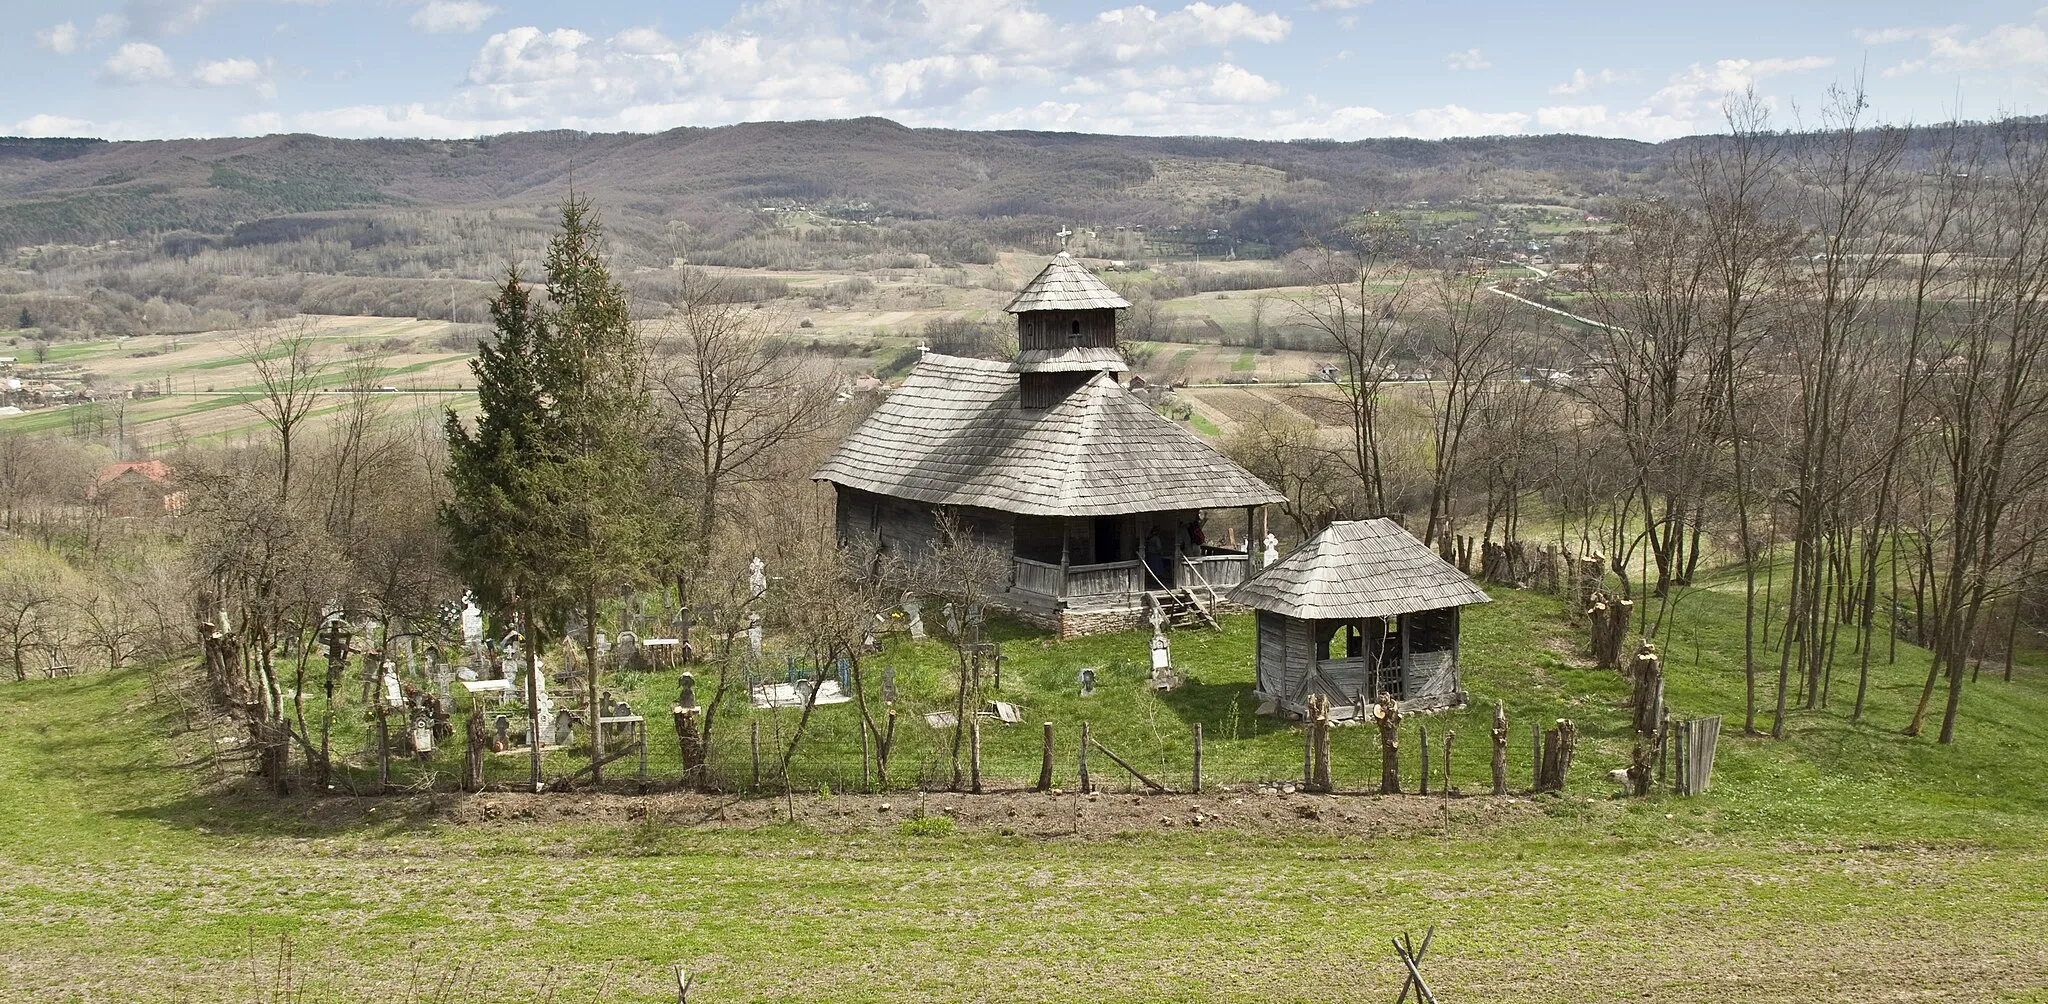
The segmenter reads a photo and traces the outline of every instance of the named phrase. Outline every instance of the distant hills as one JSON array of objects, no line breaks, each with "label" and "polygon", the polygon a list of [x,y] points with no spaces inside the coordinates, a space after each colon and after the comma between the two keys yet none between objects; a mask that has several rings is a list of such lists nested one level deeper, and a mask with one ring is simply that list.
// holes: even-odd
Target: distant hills
[{"label": "distant hills", "polygon": [[1228,228],[1254,241],[1316,231],[1367,206],[1431,199],[1582,201],[1653,181],[1665,159],[1661,146],[1625,140],[1558,135],[1466,139],[1266,142],[1236,139],[914,129],[872,118],[677,129],[657,134],[518,133],[473,140],[344,140],[305,135],[128,143],[71,139],[0,139],[0,247],[226,238],[269,219],[342,212],[361,216],[412,210],[545,214],[572,186],[598,199],[615,234],[652,241],[682,225],[697,246],[719,246],[757,230],[762,208],[804,206],[873,226],[948,221],[1000,242],[1010,229],[1037,234],[1047,219]]}]

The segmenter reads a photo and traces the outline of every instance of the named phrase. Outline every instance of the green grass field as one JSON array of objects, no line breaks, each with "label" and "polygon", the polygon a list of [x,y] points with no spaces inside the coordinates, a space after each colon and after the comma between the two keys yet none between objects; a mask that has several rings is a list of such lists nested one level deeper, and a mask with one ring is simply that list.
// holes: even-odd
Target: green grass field
[{"label": "green grass field", "polygon": [[[1474,710],[1409,720],[1457,733],[1456,782],[1468,792],[1484,784],[1487,704],[1503,699],[1515,723],[1509,776],[1527,786],[1527,724],[1570,714],[1586,734],[1567,795],[1528,799],[1258,795],[1247,782],[1299,777],[1300,732],[1250,715],[1247,623],[1173,636],[1189,686],[1155,698],[1140,683],[1141,633],[1054,644],[1007,628],[1005,694],[1062,728],[1060,785],[1072,785],[1071,729],[1086,717],[1110,746],[1174,786],[1186,784],[1185,733],[1200,721],[1209,737],[1203,796],[881,795],[811,795],[820,781],[851,773],[849,705],[820,709],[813,743],[791,773],[803,796],[726,802],[699,796],[452,794],[278,801],[193,767],[221,733],[182,730],[144,672],[0,686],[0,984],[22,1001],[673,1001],[672,962],[701,973],[693,1001],[827,1000],[1153,1001],[1392,1000],[1399,983],[1387,936],[1439,925],[1426,970],[1441,1001],[2048,1001],[2048,795],[2042,670],[1972,684],[1955,746],[1898,736],[1926,656],[1905,645],[1895,666],[1879,650],[1866,720],[1846,720],[1856,660],[1844,652],[1831,710],[1795,713],[1786,741],[1740,737],[1739,606],[1722,590],[1688,594],[1667,637],[1669,695],[1678,713],[1731,715],[1708,795],[1624,802],[1600,778],[1625,752],[1622,681],[1583,665],[1556,600],[1508,590],[1466,617],[1465,657]],[[911,712],[939,700],[946,648],[893,642],[888,652]],[[1035,775],[1036,729],[989,730],[988,765],[997,780]],[[1334,740],[1339,787],[1358,791],[1377,777],[1366,730],[1344,728]],[[616,680],[649,708],[667,702],[669,682],[651,677]],[[723,763],[744,756],[745,713],[724,725]],[[1083,664],[1106,669],[1096,697],[1075,695],[1071,674]],[[941,767],[927,729],[921,739],[920,774]],[[962,824],[905,826],[918,809]],[[1414,732],[1403,728],[1407,772],[1413,777]]]}]

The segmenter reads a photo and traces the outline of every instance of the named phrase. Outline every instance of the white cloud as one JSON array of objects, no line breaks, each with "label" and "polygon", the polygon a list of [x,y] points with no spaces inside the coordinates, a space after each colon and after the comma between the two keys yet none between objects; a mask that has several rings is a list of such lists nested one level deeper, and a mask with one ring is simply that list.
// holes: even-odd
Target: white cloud
[{"label": "white cloud", "polygon": [[1210,96],[1220,101],[1235,103],[1259,103],[1273,100],[1286,93],[1286,88],[1256,74],[1225,62],[1215,68],[1209,83],[1205,89]]},{"label": "white cloud", "polygon": [[1491,63],[1477,47],[1459,52],[1454,52],[1447,55],[1444,64],[1448,70],[1457,71],[1483,70],[1491,67]]},{"label": "white cloud", "polygon": [[1602,69],[1589,75],[1583,68],[1575,68],[1570,79],[1549,89],[1549,93],[1561,95],[1573,95],[1580,94],[1595,88],[1612,84],[1626,79],[1626,75],[1610,69]]},{"label": "white cloud", "polygon": [[275,97],[276,89],[268,66],[246,58],[234,58],[203,63],[192,71],[189,82],[195,86],[210,87],[247,87],[266,98]]},{"label": "white cloud", "polygon": [[14,123],[10,128],[11,134],[26,137],[78,136],[90,134],[92,123],[84,120],[44,114],[38,114]]},{"label": "white cloud", "polygon": [[1314,0],[1310,5],[1310,9],[1320,11],[1353,9],[1371,4],[1372,0]]},{"label": "white cloud", "polygon": [[476,31],[499,10],[495,6],[475,0],[432,0],[412,14],[408,23],[416,30],[427,33],[463,33]]},{"label": "white cloud", "polygon": [[264,69],[252,60],[236,58],[204,63],[197,67],[192,74],[193,81],[202,86],[220,87],[249,85],[257,83],[264,78]]},{"label": "white cloud", "polygon": [[1974,38],[1962,38],[1959,27],[1924,30],[1919,36],[1928,42],[1925,56],[1903,61],[1884,70],[1885,77],[1896,77],[1927,70],[1942,72],[1980,71],[2048,66],[2048,8],[2035,11],[2033,22],[2001,24]]},{"label": "white cloud", "polygon": [[52,51],[60,55],[72,54],[79,46],[81,34],[74,22],[66,21],[57,24],[48,29],[36,31],[35,39],[38,46]]},{"label": "white cloud", "polygon": [[101,67],[99,75],[104,82],[123,85],[138,85],[166,81],[175,75],[174,65],[162,49],[152,44],[140,42],[124,43]]}]

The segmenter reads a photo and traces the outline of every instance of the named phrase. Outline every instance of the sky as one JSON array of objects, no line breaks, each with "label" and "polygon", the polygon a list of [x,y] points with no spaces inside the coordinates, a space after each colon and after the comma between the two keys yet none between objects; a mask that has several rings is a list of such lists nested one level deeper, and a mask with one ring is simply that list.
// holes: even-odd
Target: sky
[{"label": "sky", "polygon": [[510,0],[1,0],[8,86],[0,91],[0,134],[148,139],[306,132],[345,137],[466,137],[544,128],[640,132],[751,121],[883,116],[913,126],[1293,139],[1568,132],[1656,140],[1720,129],[1727,94],[1754,87],[1782,127],[1819,123],[1832,89],[1863,84],[1872,117],[1897,123],[2048,113],[2048,8],[2032,3],[1725,1],[1711,4],[1382,0],[1107,0],[793,0],[539,3]]}]

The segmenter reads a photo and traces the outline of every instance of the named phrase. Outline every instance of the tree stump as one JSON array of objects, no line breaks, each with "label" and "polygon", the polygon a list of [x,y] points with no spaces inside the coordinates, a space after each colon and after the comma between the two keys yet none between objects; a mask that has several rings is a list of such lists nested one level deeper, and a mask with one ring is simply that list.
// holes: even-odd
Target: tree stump
[{"label": "tree stump", "polygon": [[1309,790],[1325,793],[1331,792],[1329,735],[1330,731],[1329,702],[1326,696],[1318,693],[1310,696],[1308,703],[1308,768],[1305,784]]},{"label": "tree stump", "polygon": [[1398,730],[1401,716],[1392,694],[1383,692],[1374,707],[1373,714],[1377,721],[1382,752],[1382,775],[1380,785],[1380,795],[1401,794],[1400,772],[1398,756]]},{"label": "tree stump", "polygon": [[1576,742],[1576,729],[1569,719],[1558,719],[1555,728],[1544,732],[1541,765],[1538,776],[1538,792],[1564,790]]},{"label": "tree stump", "polygon": [[1628,599],[1610,599],[1603,593],[1596,593],[1586,611],[1590,627],[1590,643],[1591,653],[1598,668],[1621,670],[1622,648],[1632,621],[1634,602]]},{"label": "tree stump", "polygon": [[1645,641],[1639,647],[1629,670],[1629,674],[1633,687],[1633,708],[1632,723],[1634,731],[1640,735],[1652,735],[1657,733],[1662,716],[1663,686],[1660,657],[1653,643]]}]

